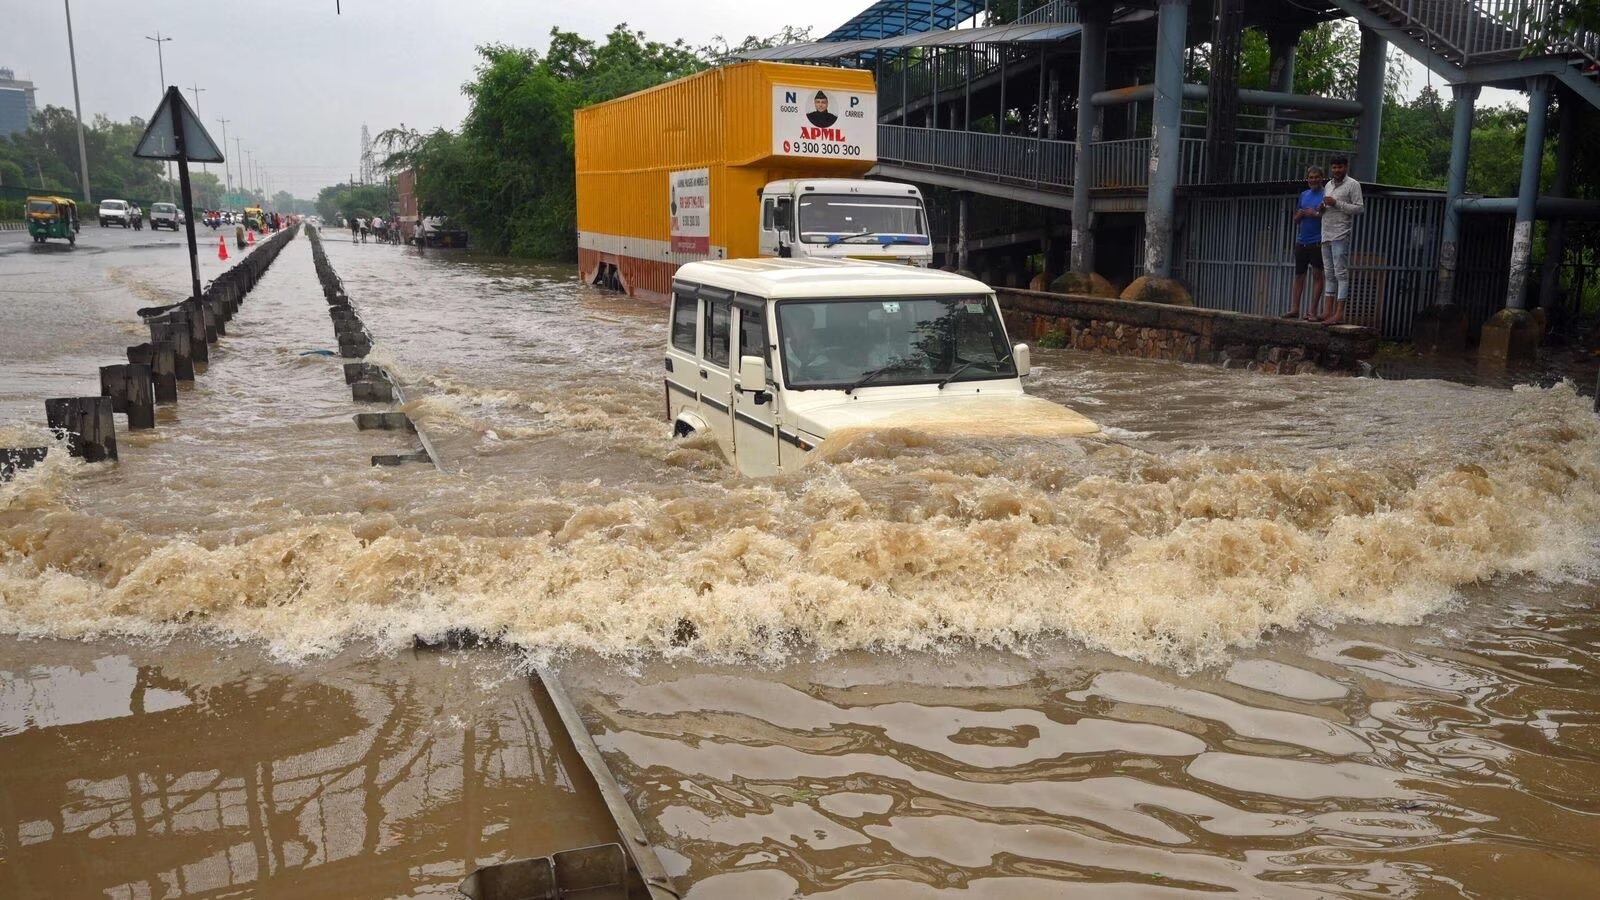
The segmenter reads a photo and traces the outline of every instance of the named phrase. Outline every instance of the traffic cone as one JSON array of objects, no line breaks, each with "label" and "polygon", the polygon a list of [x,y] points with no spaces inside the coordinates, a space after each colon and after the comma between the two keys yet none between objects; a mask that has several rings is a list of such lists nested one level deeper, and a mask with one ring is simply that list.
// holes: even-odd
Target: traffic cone
[{"label": "traffic cone", "polygon": [[221,261],[227,261],[229,257],[226,247],[226,242],[225,238],[219,237],[218,259]]},{"label": "traffic cone", "polygon": [[255,233],[253,228],[247,228],[247,242],[252,246],[255,242],[254,233]]}]

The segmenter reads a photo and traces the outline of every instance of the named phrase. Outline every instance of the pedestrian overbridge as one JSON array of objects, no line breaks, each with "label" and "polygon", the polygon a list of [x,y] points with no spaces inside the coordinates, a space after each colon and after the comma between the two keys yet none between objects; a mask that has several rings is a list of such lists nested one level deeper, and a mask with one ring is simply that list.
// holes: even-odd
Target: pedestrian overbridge
[{"label": "pedestrian overbridge", "polygon": [[[1576,306],[1558,296],[1566,214],[1560,204],[1537,203],[1546,117],[1534,114],[1527,130],[1520,192],[1513,206],[1462,216],[1473,107],[1482,85],[1524,90],[1536,112],[1556,101],[1559,142],[1552,200],[1569,194],[1576,119],[1600,109],[1600,35],[1564,34],[1514,0],[1074,0],[878,0],[819,41],[750,51],[743,57],[873,69],[880,99],[877,176],[924,185],[944,262],[1025,285],[1034,273],[1095,272],[1120,285],[1143,275],[1177,278],[1203,307],[1245,312],[1285,306],[1292,267],[1289,221],[1307,169],[1341,155],[1374,199],[1353,236],[1356,265],[1369,264],[1365,302],[1352,298],[1351,316],[1394,340],[1410,337],[1413,319],[1443,309],[1465,335],[1489,326],[1491,356],[1529,352],[1540,328],[1576,316]],[[1420,61],[1452,87],[1454,126],[1448,186],[1440,192],[1406,184],[1418,173],[1378,171],[1387,52],[1391,44]],[[1360,36],[1353,97],[1324,97],[1297,79],[1297,54],[1307,33],[1338,19],[1354,22]],[[1250,28],[1266,34],[1271,84],[1253,91],[1239,85],[1241,44]],[[1549,221],[1543,272],[1532,269],[1533,227]],[[1029,208],[1022,228],[1013,223],[1018,203]],[[1205,56],[1199,70],[1186,63],[1198,49]]]}]

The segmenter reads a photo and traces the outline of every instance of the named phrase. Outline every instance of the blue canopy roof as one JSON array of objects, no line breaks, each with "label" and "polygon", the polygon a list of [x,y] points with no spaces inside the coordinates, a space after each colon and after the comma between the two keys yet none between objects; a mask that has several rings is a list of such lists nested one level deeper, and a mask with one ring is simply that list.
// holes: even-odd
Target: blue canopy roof
[{"label": "blue canopy roof", "polygon": [[872,5],[824,37],[823,42],[879,39],[912,33],[949,29],[982,11],[988,4],[983,0],[876,0]]}]

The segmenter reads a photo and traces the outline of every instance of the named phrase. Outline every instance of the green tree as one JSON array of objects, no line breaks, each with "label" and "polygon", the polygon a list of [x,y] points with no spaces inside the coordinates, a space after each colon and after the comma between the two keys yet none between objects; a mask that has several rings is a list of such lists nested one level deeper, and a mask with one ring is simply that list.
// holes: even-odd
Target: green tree
[{"label": "green tree", "polygon": [[[80,187],[77,120],[70,111],[60,107],[48,106],[36,113],[27,130],[0,139],[0,168],[9,173],[20,170],[20,183],[30,188],[75,194]],[[126,122],[115,122],[102,115],[85,125],[84,141],[95,197],[165,198],[169,191],[160,162],[133,158],[132,150],[146,127],[142,119],[134,118]],[[12,184],[10,173],[4,179]]]},{"label": "green tree", "polygon": [[[766,37],[748,36],[735,46],[720,36],[697,50],[681,40],[663,44],[621,23],[599,42],[553,28],[546,53],[502,44],[481,45],[474,80],[463,86],[472,106],[458,133],[440,129],[427,133],[401,127],[380,132],[377,145],[386,155],[382,165],[387,172],[414,171],[417,202],[425,215],[446,215],[469,228],[477,245],[495,253],[568,261],[576,255],[576,194],[574,164],[573,111],[701,71],[714,60],[726,60],[754,49],[810,39],[810,30],[788,27]],[[318,206],[325,216],[345,212],[339,200],[342,186],[324,190]]]}]

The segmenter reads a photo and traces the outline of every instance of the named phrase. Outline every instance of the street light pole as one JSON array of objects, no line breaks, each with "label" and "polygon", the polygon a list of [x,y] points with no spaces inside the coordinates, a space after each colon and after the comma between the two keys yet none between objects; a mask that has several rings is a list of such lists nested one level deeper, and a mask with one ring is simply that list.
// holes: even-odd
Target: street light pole
[{"label": "street light pole", "polygon": [[[188,89],[195,95],[195,112],[198,117],[201,112],[201,107],[199,94],[208,89],[200,88],[196,82],[195,86]],[[208,172],[207,164],[202,162],[202,168],[203,172]]]},{"label": "street light pole", "polygon": [[75,50],[72,32],[70,12],[70,0],[64,0],[69,48],[69,58],[71,65],[74,90],[75,115],[77,128],[81,183],[85,205],[92,204],[89,169],[87,163],[85,138],[81,112],[81,105],[75,61]]},{"label": "street light pole", "polygon": [[[231,183],[230,168],[225,158],[225,193],[231,193]],[[226,133],[226,126],[229,120],[220,116],[218,120],[221,123],[223,131],[223,140],[222,144],[224,153],[228,139]]]},{"label": "street light pole", "polygon": [[[155,36],[145,36],[146,39],[155,41],[158,51],[158,69],[160,77],[160,92],[164,97],[167,86],[164,74],[164,59],[161,45],[172,40],[171,36],[162,36],[158,29]],[[169,190],[169,200],[175,199],[172,194],[172,179],[171,164],[169,160],[166,167]]]}]

